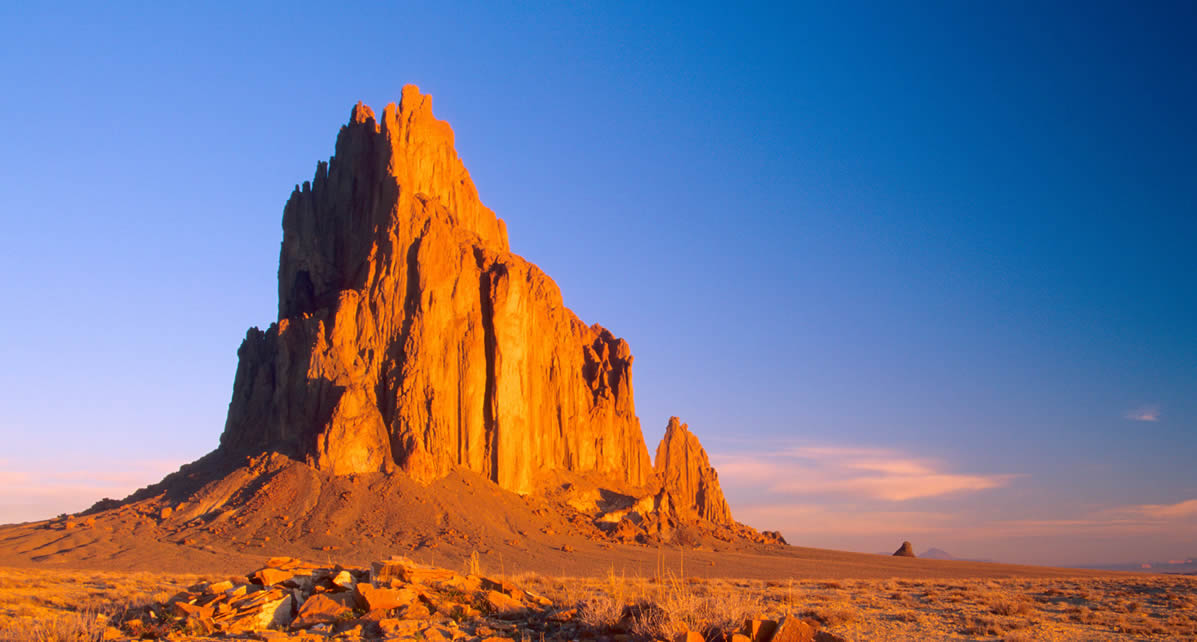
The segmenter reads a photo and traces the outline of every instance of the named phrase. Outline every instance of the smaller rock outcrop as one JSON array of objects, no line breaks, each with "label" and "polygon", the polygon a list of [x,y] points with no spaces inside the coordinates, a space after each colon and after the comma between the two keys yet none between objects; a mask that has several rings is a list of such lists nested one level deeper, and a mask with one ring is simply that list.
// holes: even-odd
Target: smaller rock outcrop
[{"label": "smaller rock outcrop", "polygon": [[900,547],[891,555],[895,556],[908,557],[912,558],[916,557],[912,544],[908,541],[904,541]]},{"label": "smaller rock outcrop", "polygon": [[670,418],[665,434],[657,449],[654,464],[654,472],[661,486],[657,502],[658,509],[673,513],[684,520],[699,518],[716,524],[729,525],[734,523],[730,510],[719,485],[717,473],[710,463],[706,452],[698,440],[676,416]]},{"label": "smaller rock outcrop", "polygon": [[688,546],[698,546],[715,541],[743,540],[766,545],[787,544],[778,532],[758,532],[735,521],[719,484],[718,476],[699,440],[677,417],[671,417],[657,450],[650,484],[641,487],[613,486],[573,476],[547,493],[550,500],[589,518],[591,524],[610,540],[645,545],[672,543]]}]

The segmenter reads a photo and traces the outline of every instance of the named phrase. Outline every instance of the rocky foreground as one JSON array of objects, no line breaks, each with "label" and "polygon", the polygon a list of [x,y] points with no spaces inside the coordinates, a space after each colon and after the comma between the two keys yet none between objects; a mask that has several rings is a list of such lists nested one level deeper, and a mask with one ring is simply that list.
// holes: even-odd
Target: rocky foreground
[{"label": "rocky foreground", "polygon": [[[1109,640],[1197,640],[1197,578],[1173,575],[1113,574],[1066,577],[1023,576],[913,579],[788,578],[782,573],[769,580],[694,577],[689,555],[683,581],[679,560],[666,560],[668,570],[644,577],[611,570],[603,576],[569,577],[523,572],[510,576],[497,567],[464,568],[461,574],[393,559],[384,565],[395,571],[387,582],[374,577],[373,565],[352,569],[275,559],[249,576],[178,574],[69,569],[0,567],[0,640],[7,642],[124,639],[420,639],[580,639],[600,642],[689,639],[723,640],[782,639],[812,631],[816,640]],[[401,605],[370,610],[370,598],[401,601]],[[313,615],[323,623],[305,622],[302,614]],[[895,558],[871,556],[881,563]]]},{"label": "rocky foreground", "polygon": [[844,639],[820,630],[818,620],[788,617],[777,620],[750,618],[734,626],[707,625],[698,631],[670,631],[659,606],[649,603],[619,604],[619,614],[599,613],[594,601],[564,605],[505,580],[422,565],[402,557],[374,563],[368,568],[318,567],[290,557],[273,558],[242,581],[227,580],[197,583],[163,601],[137,607],[111,618],[101,637],[112,640],[156,638],[175,639],[235,638],[264,640],[290,638],[303,639],[481,641],[540,639],[668,639],[684,641],[773,642],[831,641]]}]

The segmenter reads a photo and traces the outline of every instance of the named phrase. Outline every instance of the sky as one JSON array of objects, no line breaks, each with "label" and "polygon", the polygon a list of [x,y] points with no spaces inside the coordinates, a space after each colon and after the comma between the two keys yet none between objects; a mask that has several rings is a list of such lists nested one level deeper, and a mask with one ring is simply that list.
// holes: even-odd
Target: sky
[{"label": "sky", "polygon": [[512,249],[545,269],[582,320],[604,324],[633,347],[637,411],[651,449],[674,414],[703,439],[737,518],[757,528],[781,530],[793,544],[869,552],[892,551],[903,540],[963,557],[1078,566],[1197,556],[1197,172],[1197,8],[1191,3],[577,3],[113,3],[0,5],[0,177],[0,294],[5,304],[0,324],[0,522],[41,519],[145,486],[218,445],[244,332],[274,321],[282,207],[293,186],[311,177],[358,99],[380,109],[411,82],[433,96],[436,115],[450,122],[483,201],[507,222]]}]

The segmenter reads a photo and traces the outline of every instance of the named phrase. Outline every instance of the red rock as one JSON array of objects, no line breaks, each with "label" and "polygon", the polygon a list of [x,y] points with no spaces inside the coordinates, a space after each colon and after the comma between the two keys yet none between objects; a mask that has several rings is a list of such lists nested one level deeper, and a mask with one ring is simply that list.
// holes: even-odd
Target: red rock
[{"label": "red rock", "polygon": [[214,614],[214,608],[211,606],[198,605],[187,602],[175,602],[171,604],[171,609],[176,615],[184,617],[189,616],[196,616],[202,618],[211,618]]},{"label": "red rock", "polygon": [[788,617],[780,621],[775,634],[771,637],[771,642],[813,642],[816,631],[808,622],[796,618]]},{"label": "red rock", "polygon": [[293,629],[305,628],[321,624],[336,622],[353,611],[354,595],[348,591],[340,593],[318,593],[305,600],[299,608],[295,620],[290,624]]},{"label": "red rock", "polygon": [[210,584],[204,588],[204,593],[209,594],[216,594],[223,593],[234,588],[234,583],[230,581],[226,580],[225,581],[221,581]]},{"label": "red rock", "polygon": [[633,404],[629,345],[600,326],[587,326],[565,307],[556,284],[538,268],[508,251],[505,226],[482,202],[454,149],[452,129],[432,115],[431,100],[409,85],[398,107],[388,106],[379,119],[360,104],[339,134],[334,159],[318,165],[314,180],[295,190],[285,209],[279,273],[279,322],[266,331],[251,330],[239,351],[240,360],[221,448],[226,453],[247,455],[274,449],[336,474],[402,469],[424,482],[445,475],[454,465],[475,471],[516,492],[531,492],[536,473],[555,470],[595,472],[640,486],[649,480],[649,459]]},{"label": "red rock", "polygon": [[218,608],[214,620],[221,629],[228,633],[242,633],[274,627],[284,626],[290,623],[294,613],[295,600],[291,592],[278,589],[272,589],[248,594],[225,604],[229,608],[223,612]]},{"label": "red rock", "polygon": [[672,642],[705,642],[704,637],[699,633],[691,631],[688,631],[675,635]]},{"label": "red rock", "polygon": [[358,598],[358,604],[367,611],[386,610],[409,606],[419,599],[419,595],[411,589],[399,589],[383,587],[374,587],[369,584],[357,584],[356,590]]},{"label": "red rock", "polygon": [[425,626],[424,623],[412,620],[403,620],[392,618],[387,618],[379,620],[378,624],[382,633],[387,636],[394,637],[414,636],[421,627]]},{"label": "red rock", "polygon": [[252,582],[264,586],[270,586],[284,582],[292,578],[294,574],[290,571],[267,567],[254,572],[248,577]]},{"label": "red rock", "polygon": [[671,417],[664,436],[657,449],[654,470],[662,486],[662,500],[657,505],[669,504],[681,518],[698,517],[722,525],[734,524],[729,507],[720,488],[716,471],[710,464],[707,454],[697,439],[677,417]]},{"label": "red rock", "polygon": [[900,547],[891,555],[895,556],[910,557],[916,557],[912,544],[908,541],[904,541]]},{"label": "red rock", "polygon": [[778,627],[778,622],[770,620],[750,620],[745,623],[744,630],[748,637],[754,642],[768,642],[772,638]]},{"label": "red rock", "polygon": [[484,596],[484,600],[491,612],[503,615],[507,615],[525,611],[526,609],[524,603],[504,593],[492,590],[486,592]]}]

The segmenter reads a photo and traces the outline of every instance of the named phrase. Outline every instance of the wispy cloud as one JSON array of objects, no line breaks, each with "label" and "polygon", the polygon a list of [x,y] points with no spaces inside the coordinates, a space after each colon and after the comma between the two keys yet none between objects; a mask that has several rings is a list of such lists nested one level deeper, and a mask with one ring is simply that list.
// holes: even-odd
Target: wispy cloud
[{"label": "wispy cloud", "polygon": [[1164,520],[1173,519],[1178,519],[1190,517],[1197,517],[1197,498],[1194,498],[1176,503],[1163,505],[1147,504],[1129,507],[1129,512],[1136,512],[1152,518]]},{"label": "wispy cloud", "polygon": [[895,502],[996,488],[1006,485],[1018,475],[988,475],[951,472],[943,463],[933,459],[916,457],[892,449],[830,447],[820,446],[791,448],[769,453],[744,454],[717,458],[717,467],[723,478],[739,483],[764,484],[769,492],[787,495],[808,495],[835,494]]},{"label": "wispy cloud", "polygon": [[1124,416],[1127,420],[1150,422],[1156,422],[1160,420],[1161,412],[1158,405],[1145,405],[1127,412]]},{"label": "wispy cloud", "polygon": [[857,511],[850,508],[813,504],[757,504],[736,507],[736,516],[747,523],[778,524],[790,535],[821,535],[830,532],[840,535],[869,535],[881,532],[899,532],[908,534],[936,532],[955,527],[958,518],[950,513],[927,511]]}]

